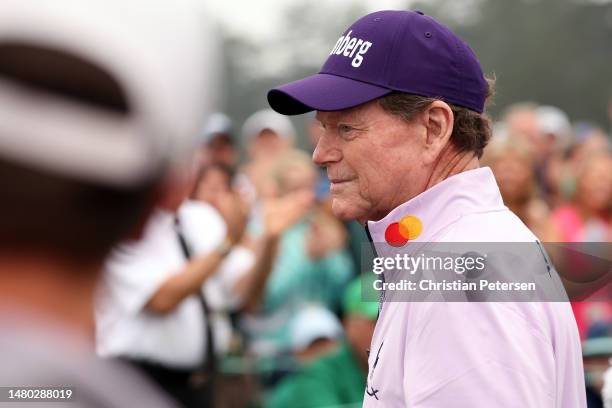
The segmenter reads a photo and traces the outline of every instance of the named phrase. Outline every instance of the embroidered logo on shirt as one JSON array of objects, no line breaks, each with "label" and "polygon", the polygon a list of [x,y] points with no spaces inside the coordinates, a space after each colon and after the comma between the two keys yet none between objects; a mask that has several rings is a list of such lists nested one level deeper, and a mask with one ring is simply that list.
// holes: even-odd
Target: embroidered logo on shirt
[{"label": "embroidered logo on shirt", "polygon": [[371,367],[366,386],[366,394],[371,397],[373,397],[377,400],[379,400],[378,396],[379,390],[370,385],[375,370],[379,361],[380,355],[381,350],[384,343],[384,340],[379,347],[376,356],[375,360]]},{"label": "embroidered logo on shirt", "polygon": [[388,244],[394,247],[400,247],[405,245],[410,240],[416,239],[421,233],[423,228],[421,220],[417,217],[413,215],[405,215],[399,222],[395,222],[388,225],[385,231],[385,239]]}]

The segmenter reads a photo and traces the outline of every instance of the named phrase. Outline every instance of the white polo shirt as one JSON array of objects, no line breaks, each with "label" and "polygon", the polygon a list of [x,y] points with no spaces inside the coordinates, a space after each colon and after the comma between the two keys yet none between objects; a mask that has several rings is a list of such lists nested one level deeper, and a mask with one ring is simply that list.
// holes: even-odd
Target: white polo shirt
[{"label": "white polo shirt", "polygon": [[[388,408],[489,407],[577,408],[586,407],[586,401],[580,343],[575,321],[569,304],[562,302],[490,302],[486,303],[452,302],[383,302],[370,349],[368,377],[363,406]],[[422,233],[411,243],[442,242],[535,242],[536,238],[504,204],[490,168],[479,168],[450,177],[395,209],[382,220],[368,223],[369,232],[377,249],[385,242],[385,232],[388,226],[407,215],[417,216],[422,222]]]},{"label": "white polo shirt", "polygon": [[[241,245],[233,246],[231,251],[221,263],[218,269],[204,284],[203,289],[208,306],[212,313],[211,319],[212,323],[215,349],[217,353],[222,354],[228,351],[232,335],[232,328],[228,314],[241,306],[244,300],[239,296],[235,288],[239,280],[249,273],[255,262],[255,253],[250,249]],[[209,253],[222,244],[226,236],[226,225],[224,219],[214,207],[204,202],[188,200],[179,209],[178,214],[181,224],[181,229],[193,253],[199,255]]]},{"label": "white polo shirt", "polygon": [[164,315],[152,313],[145,310],[144,306],[167,278],[181,271],[186,263],[176,233],[174,214],[158,208],[147,225],[141,240],[119,246],[107,261],[102,284],[96,301],[96,344],[98,354],[103,357],[126,357],[153,362],[174,368],[189,369],[198,367],[204,359],[206,343],[204,315],[200,301],[196,295],[190,296],[179,303],[175,309]]}]

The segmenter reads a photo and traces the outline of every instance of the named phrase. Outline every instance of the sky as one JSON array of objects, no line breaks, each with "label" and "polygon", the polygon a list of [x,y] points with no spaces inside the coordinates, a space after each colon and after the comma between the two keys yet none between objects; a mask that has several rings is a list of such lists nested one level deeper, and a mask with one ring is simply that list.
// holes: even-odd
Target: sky
[{"label": "sky", "polygon": [[[283,10],[288,6],[305,0],[257,0],[253,1],[241,0],[206,0],[206,6],[213,16],[232,34],[250,37],[255,40],[262,40],[274,34],[275,27],[279,25]],[[405,5],[407,0],[332,0],[336,3],[358,3],[362,4],[371,11],[397,8]],[[318,3],[325,4],[326,0],[309,0]]]}]

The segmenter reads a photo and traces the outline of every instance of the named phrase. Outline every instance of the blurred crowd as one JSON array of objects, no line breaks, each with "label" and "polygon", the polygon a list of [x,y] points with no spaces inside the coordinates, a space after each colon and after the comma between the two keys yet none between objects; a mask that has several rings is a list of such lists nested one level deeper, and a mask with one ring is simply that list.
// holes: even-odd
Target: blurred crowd
[{"label": "blurred crowd", "polygon": [[[183,170],[190,174],[177,189],[176,199],[153,219],[141,242],[115,252],[109,263],[98,307],[98,351],[102,356],[123,358],[145,369],[165,389],[188,405],[295,407],[361,406],[367,368],[367,351],[377,315],[377,302],[363,302],[358,275],[367,238],[360,224],[341,222],[332,216],[326,171],[313,166],[309,153],[296,148],[298,133],[289,119],[270,110],[255,112],[240,127],[223,113],[214,113],[202,131],[195,160]],[[584,122],[573,123],[560,108],[527,103],[510,106],[494,126],[494,134],[481,163],[492,168],[507,206],[545,243],[609,243],[612,237],[612,155],[610,138],[600,126]],[[599,406],[604,373],[612,352],[612,303],[584,297],[572,302],[584,347],[590,406]],[[203,363],[204,371],[214,377],[214,402],[190,399],[188,391],[173,385],[176,368],[182,366],[187,376],[201,361],[198,345],[205,344],[209,354]],[[312,114],[303,130],[314,148],[321,128]],[[161,248],[164,234],[175,260]],[[140,312],[125,305],[139,299]],[[198,314],[197,298],[206,304]],[[193,314],[183,310],[193,301]],[[182,249],[182,258],[176,240],[177,233]],[[142,337],[150,340],[143,346]]]}]

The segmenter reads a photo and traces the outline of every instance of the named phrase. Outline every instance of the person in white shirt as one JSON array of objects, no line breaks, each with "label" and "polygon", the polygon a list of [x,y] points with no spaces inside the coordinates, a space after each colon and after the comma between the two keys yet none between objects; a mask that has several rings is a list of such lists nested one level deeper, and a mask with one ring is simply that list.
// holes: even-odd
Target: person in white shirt
[{"label": "person in white shirt", "polygon": [[234,308],[245,305],[261,291],[272,262],[278,236],[301,212],[299,202],[289,211],[275,212],[269,216],[276,222],[268,224],[265,242],[261,251],[254,254],[236,246],[241,240],[246,222],[247,212],[238,195],[230,190],[215,192],[215,208],[193,200],[186,200],[193,190],[193,178],[185,167],[171,182],[175,190],[155,211],[140,241],[120,245],[108,260],[103,285],[99,294],[96,312],[97,348],[100,356],[121,358],[144,370],[150,377],[185,406],[215,406],[215,350],[222,352],[227,346],[227,338],[223,332],[215,334],[215,329],[227,330],[219,320],[211,322],[212,309]]},{"label": "person in white shirt", "polygon": [[[226,213],[227,232],[219,244],[203,253],[190,252],[176,215],[191,190],[189,170],[185,169],[171,181],[175,190],[155,211],[140,241],[123,244],[117,248],[107,262],[103,284],[100,291],[96,311],[97,341],[98,354],[103,357],[120,357],[142,369],[163,388],[185,406],[214,406],[213,356],[211,352],[212,341],[205,301],[202,296],[202,285],[216,272],[234,244],[239,241],[246,221],[246,212],[236,206]],[[206,224],[203,224],[200,233],[206,235]]]}]

